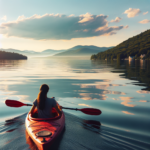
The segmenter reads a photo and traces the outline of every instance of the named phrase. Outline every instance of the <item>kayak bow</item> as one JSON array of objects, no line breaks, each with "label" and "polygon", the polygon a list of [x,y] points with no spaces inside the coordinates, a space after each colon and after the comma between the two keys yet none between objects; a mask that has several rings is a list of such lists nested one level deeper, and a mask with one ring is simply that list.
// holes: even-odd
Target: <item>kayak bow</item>
[{"label": "kayak bow", "polygon": [[54,108],[52,111],[54,118],[37,118],[37,109],[35,109],[35,110],[32,117],[30,113],[27,114],[27,115],[25,123],[26,125],[26,129],[29,135],[33,141],[37,146],[39,150],[46,150],[52,145],[55,140],[60,134],[64,128],[65,124],[65,116],[63,112],[62,113],[60,116],[57,111]]}]

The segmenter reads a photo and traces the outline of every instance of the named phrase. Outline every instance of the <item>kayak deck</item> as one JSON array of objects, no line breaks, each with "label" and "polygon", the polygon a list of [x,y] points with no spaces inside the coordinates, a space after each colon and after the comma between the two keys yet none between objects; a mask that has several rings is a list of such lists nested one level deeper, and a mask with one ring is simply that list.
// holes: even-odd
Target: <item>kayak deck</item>
[{"label": "kayak deck", "polygon": [[45,150],[49,148],[62,131],[64,127],[65,123],[65,117],[63,111],[61,115],[58,114],[54,108],[52,111],[54,118],[37,118],[37,108],[31,117],[31,113],[30,115],[29,112],[26,118],[26,129],[29,135],[40,150]]}]

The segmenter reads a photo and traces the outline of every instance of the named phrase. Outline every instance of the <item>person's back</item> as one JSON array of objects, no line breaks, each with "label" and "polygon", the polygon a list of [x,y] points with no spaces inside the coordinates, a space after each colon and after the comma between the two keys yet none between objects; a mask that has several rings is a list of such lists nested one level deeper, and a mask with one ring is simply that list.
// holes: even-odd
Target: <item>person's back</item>
[{"label": "person's back", "polygon": [[33,115],[34,110],[37,106],[38,112],[38,118],[51,118],[53,117],[52,112],[52,108],[55,108],[57,112],[61,115],[61,111],[60,111],[54,98],[47,98],[47,93],[49,90],[49,86],[46,84],[42,84],[40,88],[40,92],[38,94],[37,98],[33,103],[33,105],[30,111],[31,114]]},{"label": "person's back", "polygon": [[[56,105],[56,102],[54,98],[46,98],[44,109],[42,110],[38,108],[37,107],[38,111],[38,118],[52,118],[53,116],[52,111],[51,111],[53,107],[57,106]],[[37,105],[37,98],[33,103],[36,107]]]}]

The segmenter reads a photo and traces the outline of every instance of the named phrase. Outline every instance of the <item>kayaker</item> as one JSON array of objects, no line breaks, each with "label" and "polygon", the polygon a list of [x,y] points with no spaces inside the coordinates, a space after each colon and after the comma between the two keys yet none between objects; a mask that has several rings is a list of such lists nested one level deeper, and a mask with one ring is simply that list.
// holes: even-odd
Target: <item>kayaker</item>
[{"label": "kayaker", "polygon": [[[55,108],[57,112],[61,115],[61,112],[57,105],[57,103],[55,99],[53,98],[55,97],[49,98],[48,99],[47,94],[49,90],[49,86],[46,84],[42,84],[40,87],[40,92],[38,94],[37,99],[35,99],[35,102],[34,100],[33,105],[30,111],[31,115],[33,114],[35,108],[37,107],[38,111],[38,118],[52,118],[53,116],[52,112],[52,108]],[[61,109],[61,106],[60,107]]]}]

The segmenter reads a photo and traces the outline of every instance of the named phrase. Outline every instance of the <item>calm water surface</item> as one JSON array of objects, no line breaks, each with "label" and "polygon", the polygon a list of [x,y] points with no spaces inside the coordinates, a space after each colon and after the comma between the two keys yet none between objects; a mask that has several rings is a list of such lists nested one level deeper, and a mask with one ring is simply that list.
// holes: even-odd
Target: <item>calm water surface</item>
[{"label": "calm water surface", "polygon": [[[79,139],[82,144],[76,145],[76,148],[81,149],[100,149],[104,150],[117,149],[136,149],[134,150],[143,149],[150,149],[150,79],[150,62],[142,60],[133,62],[123,61],[119,62],[93,61],[88,59],[64,58],[31,58],[27,60],[0,60],[0,142],[0,149],[12,149],[11,147],[15,146],[12,141],[18,138],[22,141],[16,149],[34,149],[31,143],[28,139],[25,133],[24,123],[25,115],[21,115],[27,113],[30,109],[30,107],[13,108],[7,107],[4,103],[6,99],[12,99],[21,101],[25,103],[32,103],[38,94],[40,85],[44,83],[48,84],[50,86],[50,90],[48,94],[49,97],[54,97],[61,105],[66,107],[81,108],[91,107],[100,109],[103,113],[99,116],[91,116],[83,114],[84,113],[68,110],[64,110],[66,113],[66,130],[60,146],[54,149],[71,149],[72,143],[68,141],[67,137],[75,137],[78,135],[85,138]],[[88,124],[87,121],[94,121],[95,125]],[[91,137],[96,137],[94,144],[91,141]],[[69,144],[65,145],[67,140]],[[11,146],[8,147],[9,143]]]}]

